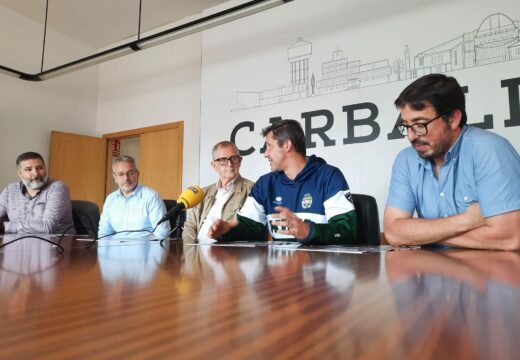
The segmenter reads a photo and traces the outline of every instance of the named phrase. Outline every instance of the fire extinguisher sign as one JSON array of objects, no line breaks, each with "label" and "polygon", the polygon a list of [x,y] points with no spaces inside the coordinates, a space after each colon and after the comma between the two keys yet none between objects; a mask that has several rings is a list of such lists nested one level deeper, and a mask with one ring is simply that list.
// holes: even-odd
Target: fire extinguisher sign
[{"label": "fire extinguisher sign", "polygon": [[114,139],[112,145],[112,157],[119,157],[121,154],[120,149],[121,151],[121,144],[119,139]]}]

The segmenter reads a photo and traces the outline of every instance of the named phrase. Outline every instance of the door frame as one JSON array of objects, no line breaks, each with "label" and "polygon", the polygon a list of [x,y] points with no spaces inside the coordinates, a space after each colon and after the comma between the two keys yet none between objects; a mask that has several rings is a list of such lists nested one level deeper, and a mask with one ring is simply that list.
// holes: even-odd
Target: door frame
[{"label": "door frame", "polygon": [[[105,189],[105,197],[109,195],[111,185],[110,181],[110,177],[112,173],[112,150],[109,145],[110,140],[129,138],[133,137],[137,137],[145,133],[158,131],[172,129],[179,129],[182,135],[184,132],[184,122],[181,120],[175,122],[133,129],[118,132],[103,134],[101,138],[106,139],[106,162],[107,166],[106,170]],[[180,138],[183,143],[184,135]],[[181,149],[183,146],[182,142],[181,144]],[[183,157],[182,155],[181,161]]]}]

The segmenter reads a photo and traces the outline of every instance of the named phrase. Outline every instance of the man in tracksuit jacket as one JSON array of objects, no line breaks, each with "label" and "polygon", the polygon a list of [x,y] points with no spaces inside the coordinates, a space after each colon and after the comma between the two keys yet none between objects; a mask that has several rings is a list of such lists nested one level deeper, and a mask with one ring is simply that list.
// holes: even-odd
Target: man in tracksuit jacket
[{"label": "man in tracksuit jacket", "polygon": [[357,223],[356,214],[348,185],[343,175],[339,169],[328,164],[322,159],[315,156],[306,157],[305,136],[300,124],[294,120],[283,120],[262,130],[266,143],[265,157],[269,160],[272,172],[262,176],[253,187],[244,205],[237,215],[237,220],[232,222],[220,220],[215,221],[208,232],[208,236],[221,241],[242,240],[266,240],[266,229],[274,240],[296,241],[313,244],[347,244],[357,242]]}]

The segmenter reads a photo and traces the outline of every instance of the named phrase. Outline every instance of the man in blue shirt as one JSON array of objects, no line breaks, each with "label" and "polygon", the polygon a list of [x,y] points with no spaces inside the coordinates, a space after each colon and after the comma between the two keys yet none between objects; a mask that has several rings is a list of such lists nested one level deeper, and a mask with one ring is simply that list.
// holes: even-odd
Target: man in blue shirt
[{"label": "man in blue shirt", "polygon": [[[146,229],[151,232],[166,212],[166,208],[158,193],[152,189],[138,183],[139,176],[139,172],[136,167],[135,160],[129,156],[122,156],[115,159],[113,166],[113,178],[120,188],[107,196],[100,219],[98,234],[101,236],[111,234],[115,232],[134,230],[145,230],[139,235],[146,235]],[[170,231],[169,221],[165,221],[154,231],[154,235],[158,238],[165,238]]]},{"label": "man in blue shirt", "polygon": [[[507,140],[497,134],[466,125],[465,98],[462,90],[456,79],[440,74],[430,74],[415,81],[402,92],[394,103],[400,111],[400,120],[396,126],[408,139],[413,146],[401,151],[394,162],[390,187],[384,218],[384,230],[387,241],[394,245],[416,245],[436,243],[461,247],[487,249],[520,250],[520,156]],[[417,218],[413,217],[415,211]]]}]

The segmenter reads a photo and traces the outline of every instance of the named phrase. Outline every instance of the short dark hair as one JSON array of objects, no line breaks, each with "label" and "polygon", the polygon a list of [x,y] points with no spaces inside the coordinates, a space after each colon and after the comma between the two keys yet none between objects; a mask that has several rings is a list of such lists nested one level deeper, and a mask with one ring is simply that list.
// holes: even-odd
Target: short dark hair
[{"label": "short dark hair", "polygon": [[16,166],[19,166],[22,161],[30,160],[35,159],[40,159],[45,165],[45,162],[43,158],[39,153],[33,152],[26,152],[19,155],[16,160]]},{"label": "short dark hair", "polygon": [[286,119],[272,124],[262,130],[262,136],[265,137],[271,132],[273,133],[273,137],[277,142],[280,148],[286,140],[290,140],[292,143],[297,153],[301,154],[302,156],[306,156],[306,146],[305,135],[300,123],[296,120]]},{"label": "short dark hair", "polygon": [[428,74],[414,81],[404,89],[394,103],[397,108],[401,108],[407,105],[413,109],[418,111],[423,110],[429,103],[433,106],[438,115],[442,116],[444,119],[452,114],[454,110],[460,110],[462,114],[461,121],[459,125],[461,127],[465,125],[467,121],[467,116],[465,108],[465,97],[461,87],[455,78],[447,76],[443,74]]}]

